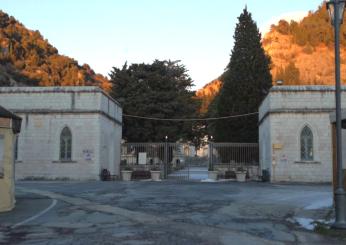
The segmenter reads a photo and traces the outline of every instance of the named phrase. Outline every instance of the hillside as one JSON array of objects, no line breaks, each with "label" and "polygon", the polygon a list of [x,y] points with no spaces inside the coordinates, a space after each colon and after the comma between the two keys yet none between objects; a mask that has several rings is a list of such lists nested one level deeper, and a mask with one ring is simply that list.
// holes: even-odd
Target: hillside
[{"label": "hillside", "polygon": [[200,108],[200,112],[201,114],[205,114],[208,110],[208,108],[210,104],[218,93],[222,85],[222,83],[220,79],[216,79],[211,82],[207,84],[202,88],[196,91],[196,97],[200,99],[201,99],[202,103]]},{"label": "hillside", "polygon": [[109,90],[111,86],[107,78],[94,72],[87,64],[79,65],[77,61],[69,57],[65,56],[59,54],[57,49],[50,44],[38,31],[33,31],[28,29],[13,17],[8,15],[0,10],[0,86],[23,86],[27,85],[32,86],[75,86],[94,85],[102,87],[104,89]]},{"label": "hillside", "polygon": [[[271,30],[263,36],[262,43],[263,47],[272,60],[271,71],[273,77],[273,81],[283,80],[285,85],[331,85],[335,84],[334,71],[334,44],[333,29],[330,23],[329,16],[325,4],[321,4],[316,11],[310,13],[299,22],[292,21],[289,23],[283,19],[279,23],[271,26]],[[210,103],[218,92],[222,84],[219,78],[206,85],[195,94],[202,99],[202,105],[201,112],[206,112]],[[342,82],[346,84],[346,69],[346,16],[345,16],[344,23],[341,27],[341,66]]]},{"label": "hillside", "polygon": [[[272,68],[271,70],[274,81],[279,80],[283,80],[285,85],[330,85],[335,83],[334,72],[334,42],[333,29],[330,23],[328,13],[324,3],[314,12],[310,12],[307,17],[303,18],[299,23],[294,21],[288,22],[282,20],[276,25],[272,25],[270,32],[265,35],[262,42],[264,48],[270,56],[272,60]],[[346,74],[346,25],[341,25],[341,73]],[[346,77],[343,77],[342,81],[346,81]]]}]

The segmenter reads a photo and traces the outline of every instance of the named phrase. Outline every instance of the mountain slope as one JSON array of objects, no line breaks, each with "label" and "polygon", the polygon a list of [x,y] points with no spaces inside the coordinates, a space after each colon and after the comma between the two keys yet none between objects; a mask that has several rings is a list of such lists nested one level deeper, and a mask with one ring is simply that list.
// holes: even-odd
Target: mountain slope
[{"label": "mountain slope", "polygon": [[[333,28],[330,23],[328,13],[324,3],[314,12],[310,12],[307,17],[303,18],[300,22],[291,21],[290,23],[282,20],[276,25],[272,25],[271,31],[264,36],[262,43],[264,48],[271,58],[272,62],[272,66],[271,70],[274,81],[279,80],[283,80],[285,85],[330,85],[335,83],[334,76],[334,43]],[[346,25],[341,25],[341,73],[346,74]],[[343,82],[346,78],[344,77]]]},{"label": "mountain slope", "polygon": [[1,11],[0,12],[0,69],[3,79],[0,78],[0,86],[8,86],[7,76],[13,77],[10,85],[50,86],[70,86],[97,85],[109,91],[111,84],[104,76],[97,74],[86,64],[82,66],[75,60],[66,56],[59,55],[58,50],[54,47],[37,31],[29,30],[14,18]]},{"label": "mountain slope", "polygon": [[[331,85],[335,84],[334,69],[334,43],[333,28],[330,23],[328,13],[326,9],[325,4],[321,4],[316,11],[310,13],[299,22],[292,21],[289,23],[283,19],[279,23],[271,26],[271,30],[263,37],[262,42],[263,47],[267,53],[271,58],[272,63],[271,70],[273,81],[282,80],[285,85]],[[201,112],[207,111],[210,103],[217,94],[222,85],[222,75],[221,78],[213,81],[206,85],[195,94],[202,99],[202,105]],[[340,44],[341,58],[341,72],[343,84],[346,84],[346,15],[342,26],[341,24],[341,40]]]},{"label": "mountain slope", "polygon": [[222,83],[220,79],[216,79],[207,84],[202,88],[196,91],[196,97],[200,99],[201,99],[202,103],[201,104],[200,111],[198,111],[202,114],[205,114],[208,110],[210,104],[218,93],[222,85]]}]

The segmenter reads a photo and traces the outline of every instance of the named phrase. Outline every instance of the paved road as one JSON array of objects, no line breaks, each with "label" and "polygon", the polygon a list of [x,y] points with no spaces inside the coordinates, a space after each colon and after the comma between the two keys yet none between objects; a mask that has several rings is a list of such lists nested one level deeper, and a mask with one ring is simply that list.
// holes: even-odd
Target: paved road
[{"label": "paved road", "polygon": [[183,182],[167,181],[157,182],[145,181],[130,182],[18,182],[17,187],[17,206],[13,212],[0,214],[0,244],[301,244],[345,244],[345,242],[321,236],[311,231],[307,231],[294,222],[294,218],[301,217],[324,218],[331,210],[322,206],[331,199],[331,187],[326,185],[274,185],[263,183],[238,183],[234,182],[216,183]]},{"label": "paved road", "polygon": [[192,180],[193,181],[197,181],[204,180],[208,179],[208,168],[206,167],[186,167],[186,168],[176,171],[168,175],[170,176],[167,177],[174,179],[179,179],[179,178]]}]

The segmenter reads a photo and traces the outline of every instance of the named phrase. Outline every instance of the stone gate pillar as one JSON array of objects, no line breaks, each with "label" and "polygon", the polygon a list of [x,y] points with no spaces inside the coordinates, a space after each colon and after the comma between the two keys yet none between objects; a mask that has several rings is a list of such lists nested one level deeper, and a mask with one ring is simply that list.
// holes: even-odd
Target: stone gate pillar
[{"label": "stone gate pillar", "polygon": [[8,111],[0,106],[0,198],[0,212],[8,211],[13,209],[15,204],[15,181],[14,170],[15,172],[14,163],[14,151],[16,134],[20,133],[21,118]]}]

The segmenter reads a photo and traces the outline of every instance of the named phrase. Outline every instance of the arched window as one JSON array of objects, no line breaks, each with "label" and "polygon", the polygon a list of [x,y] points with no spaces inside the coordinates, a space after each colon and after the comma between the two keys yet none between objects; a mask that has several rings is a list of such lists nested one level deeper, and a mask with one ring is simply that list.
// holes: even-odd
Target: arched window
[{"label": "arched window", "polygon": [[301,151],[300,149],[301,155],[301,160],[304,161],[312,161],[313,159],[313,134],[311,130],[308,126],[306,126],[302,129],[300,137]]},{"label": "arched window", "polygon": [[70,129],[67,127],[65,127],[62,131],[60,137],[60,160],[64,161],[68,161],[71,160],[72,144],[72,135]]}]

